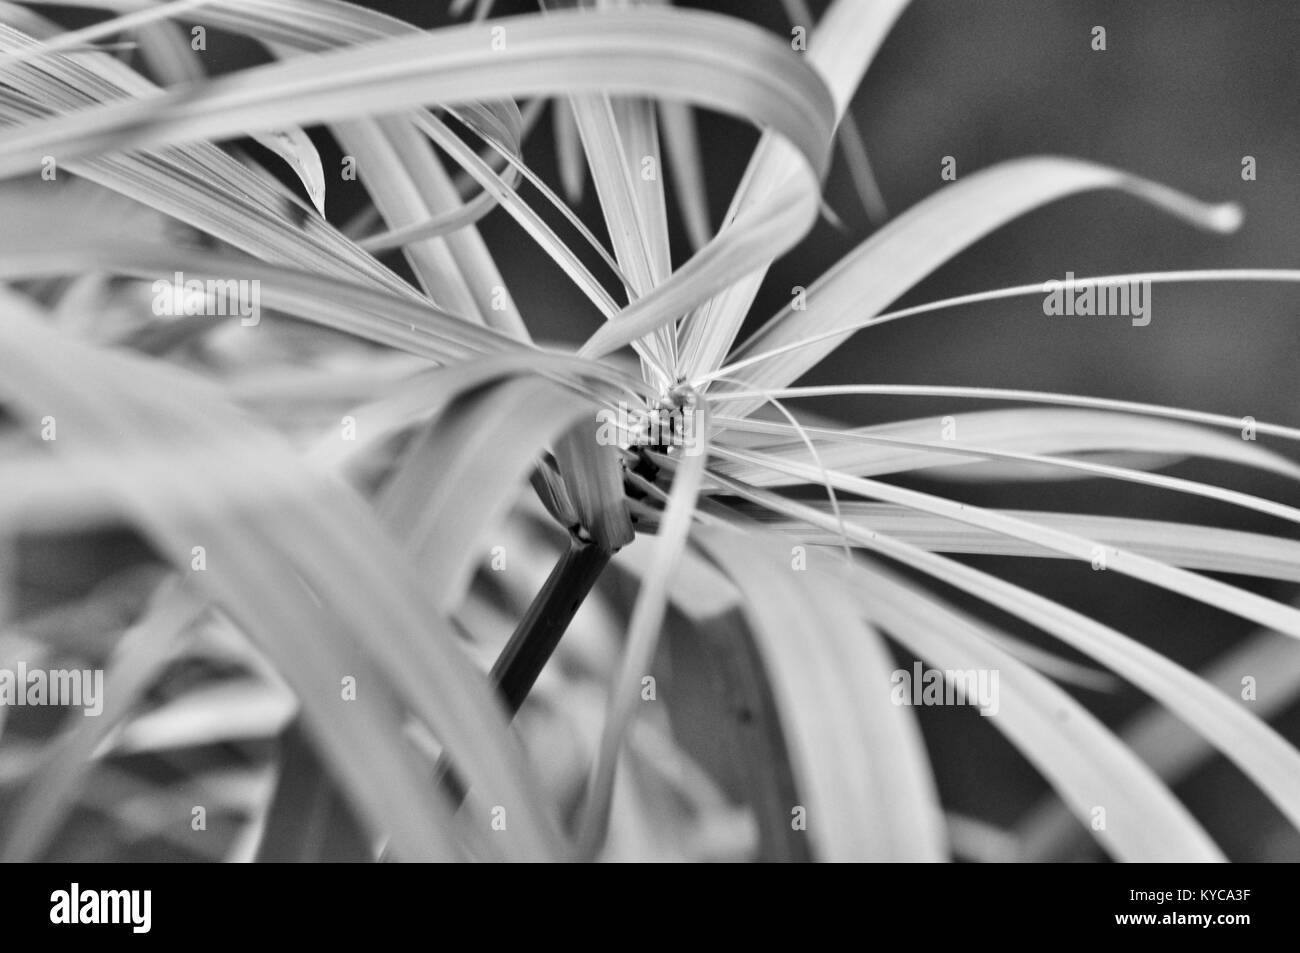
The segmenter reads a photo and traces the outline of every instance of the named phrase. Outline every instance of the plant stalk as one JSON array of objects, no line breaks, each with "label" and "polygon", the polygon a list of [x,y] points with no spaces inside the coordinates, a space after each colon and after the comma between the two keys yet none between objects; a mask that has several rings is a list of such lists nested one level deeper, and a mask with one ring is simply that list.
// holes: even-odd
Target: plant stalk
[{"label": "plant stalk", "polygon": [[570,544],[555,566],[547,580],[519,623],[491,669],[490,679],[497,688],[512,717],[519,709],[579,608],[609,563],[612,553],[597,544],[584,542],[571,536]]},{"label": "plant stalk", "polygon": [[[517,713],[578,610],[613,557],[610,551],[595,543],[582,541],[572,534],[569,544],[515,629],[490,671],[490,680],[496,688],[511,718]],[[439,759],[435,777],[458,805],[464,798],[466,789],[444,757]]]}]

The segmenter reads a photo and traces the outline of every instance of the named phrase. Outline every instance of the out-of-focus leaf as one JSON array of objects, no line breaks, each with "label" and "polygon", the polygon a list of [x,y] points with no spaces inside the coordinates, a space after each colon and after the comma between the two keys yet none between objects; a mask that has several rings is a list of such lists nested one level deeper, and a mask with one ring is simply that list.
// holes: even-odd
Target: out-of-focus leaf
[{"label": "out-of-focus leaf", "polygon": [[95,765],[96,751],[135,706],[168,662],[176,656],[176,636],[198,616],[203,607],[189,590],[173,583],[160,590],[143,619],[124,634],[109,664],[102,687],[103,710],[98,717],[79,718],[24,791],[0,856],[6,862],[37,859],[82,791]]},{"label": "out-of-focus leaf", "polygon": [[[1291,639],[1263,629],[1253,634],[1245,643],[1225,653],[1202,672],[1203,680],[1222,689],[1226,695],[1241,695],[1245,676],[1255,677],[1257,691],[1249,702],[1245,702],[1262,720],[1278,713],[1300,696],[1300,650]],[[1166,708],[1152,704],[1129,721],[1120,734],[1122,740],[1169,784],[1178,784],[1215,754],[1213,746]],[[1023,859],[1036,862],[1069,858],[1084,832],[1053,797],[1045,797],[1016,824],[1015,836],[1023,845]]]},{"label": "out-of-focus leaf", "polygon": [[1225,859],[1194,818],[1143,761],[1070,696],[996,646],[970,616],[956,612],[930,594],[874,569],[856,575],[853,591],[863,611],[930,666],[941,671],[997,673],[988,720],[1040,769],[1069,807],[1072,814],[1092,826],[1093,811],[1097,806],[1105,807],[1107,823],[1093,833],[1120,861],[1213,861]]},{"label": "out-of-focus leaf", "polygon": [[[430,596],[438,605],[450,610],[461,600],[473,569],[488,555],[487,539],[512,505],[518,489],[542,449],[574,420],[585,415],[594,420],[591,403],[542,379],[517,379],[469,393],[450,404],[408,449],[394,478],[387,484],[378,507],[380,514],[417,555],[417,564],[431,584]],[[472,494],[464,493],[466,486],[475,488]]]},{"label": "out-of-focus leaf", "polygon": [[284,730],[296,713],[297,705],[292,696],[278,686],[251,679],[228,679],[206,687],[192,689],[163,705],[128,720],[113,739],[113,749],[118,752],[135,754],[172,748],[195,747],[232,740],[272,738]]},{"label": "out-of-focus leaf", "polygon": [[941,860],[945,854],[942,817],[919,731],[907,709],[891,704],[889,689],[890,660],[878,635],[862,622],[845,588],[851,584],[809,554],[808,568],[801,574],[791,569],[787,550],[731,530],[699,530],[697,542],[742,593],[744,615],[753,634],[781,712],[801,802],[786,809],[792,824],[802,807],[816,858],[827,860]]},{"label": "out-of-focus leaf", "polygon": [[[294,688],[323,755],[375,829],[389,833],[400,856],[443,857],[457,854],[453,830],[474,850],[541,858],[558,853],[553,823],[529,786],[526,772],[484,679],[459,652],[445,624],[363,506],[339,486],[309,474],[278,441],[251,427],[191,376],[121,355],[93,352],[42,327],[16,300],[7,299],[1,377],[10,400],[26,415],[54,414],[63,422],[58,449],[69,454],[117,445],[122,451],[159,440],[171,442],[171,480],[184,485],[208,507],[162,509],[152,488],[130,470],[107,466],[102,473],[169,561],[188,567],[198,540],[204,541],[206,570],[193,576],[239,620]],[[456,828],[429,790],[416,753],[403,742],[403,708],[422,720],[447,748],[460,773],[495,804],[507,804],[517,820],[507,838],[489,836],[486,822]],[[340,694],[340,678],[356,678],[356,700],[349,704]],[[252,483],[258,492],[236,508],[234,490]]]},{"label": "out-of-focus leaf", "polygon": [[615,552],[631,542],[635,535],[626,506],[621,452],[617,446],[601,444],[597,438],[597,426],[594,419],[575,426],[558,439],[554,451],[558,469],[582,527],[596,544],[610,552]]}]

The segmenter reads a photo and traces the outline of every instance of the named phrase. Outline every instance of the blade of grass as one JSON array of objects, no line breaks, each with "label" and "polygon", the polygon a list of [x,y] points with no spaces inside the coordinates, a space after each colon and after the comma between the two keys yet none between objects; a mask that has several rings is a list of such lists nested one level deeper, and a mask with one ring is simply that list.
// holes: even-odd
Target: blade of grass
[{"label": "blade of grass", "polygon": [[[1233,205],[1207,205],[1165,186],[1100,165],[1056,157],[1034,157],[1004,162],[966,177],[912,207],[861,244],[809,287],[806,310],[784,309],[745,342],[733,356],[740,360],[843,327],[862,315],[871,316],[958,252],[1003,224],[1043,204],[1084,191],[1103,189],[1122,190],[1196,226],[1219,232],[1233,231],[1240,223],[1241,210]],[[781,353],[750,367],[747,375],[756,387],[785,387],[835,349],[851,332],[846,333]],[[753,402],[728,402],[719,410],[743,417]]]},{"label": "blade of grass", "polygon": [[[852,114],[846,108],[841,117],[837,137],[837,141],[864,210],[872,223],[879,224],[888,217],[882,194],[876,182],[865,146]],[[787,18],[793,26],[801,26],[810,30],[816,20],[804,0],[782,0]]]},{"label": "blade of grass", "polygon": [[[712,372],[695,377],[697,385],[737,372],[753,365],[816,343],[845,337],[846,332],[852,332],[892,321],[964,305],[988,302],[1022,296],[1044,295],[1045,284],[1029,284],[959,296],[850,321],[829,331],[812,334],[795,341],[738,359]],[[1155,284],[1173,283],[1228,282],[1300,282],[1300,271],[1287,269],[1205,269],[1201,270],[1149,272],[1101,276],[1074,279],[1075,287],[1101,289],[1143,282]]]},{"label": "blade of grass", "polygon": [[[1001,579],[948,558],[929,553],[846,519],[845,532],[855,543],[944,582],[1043,629],[1137,685],[1206,738],[1248,775],[1295,825],[1300,818],[1300,794],[1293,782],[1300,773],[1300,753],[1267,725],[1201,679],[1170,660],[1089,617]],[[835,529],[834,521],[799,503],[719,477],[714,477],[737,496],[828,530]]]},{"label": "blade of grass", "polygon": [[[801,56],[823,77],[833,98],[836,124],[847,110],[848,103],[893,24],[907,6],[908,0],[835,0],[810,35],[808,52]],[[683,321],[680,335],[683,376],[690,380],[721,365],[753,302],[769,263],[776,257],[757,254],[751,259],[748,273],[719,292],[704,306],[695,308]],[[763,135],[723,221],[723,233],[751,208],[780,191],[783,183],[796,168],[796,159],[787,146],[769,135]]]},{"label": "blade of grass", "polygon": [[[601,354],[637,339],[681,313],[701,294],[711,293],[750,268],[755,251],[771,258],[789,245],[813,223],[815,192],[811,181],[821,170],[830,136],[829,103],[818,78],[762,31],[726,18],[678,11],[610,11],[599,17],[565,13],[493,21],[517,41],[506,51],[493,51],[486,27],[454,27],[247,70],[211,81],[179,98],[172,94],[153,95],[147,103],[125,102],[78,111],[75,123],[60,116],[13,131],[0,147],[0,176],[29,168],[27,155],[56,151],[70,162],[83,154],[234,134],[242,129],[352,118],[376,108],[395,109],[435,100],[451,102],[530,94],[601,92],[679,97],[739,114],[778,131],[807,159],[782,194],[754,208],[654,292],[642,298],[586,345],[589,353]],[[558,63],[546,57],[559,49],[567,53]]]},{"label": "blade of grass", "polygon": [[[763,462],[775,469],[799,475],[809,482],[827,481],[840,490],[906,506],[1015,537],[1090,563],[1103,554],[1106,568],[1146,582],[1300,638],[1300,611],[1225,583],[1195,574],[1116,547],[1102,547],[1095,540],[1023,521],[979,507],[869,479],[851,477],[843,473],[727,449],[718,444],[714,451],[723,458]],[[1253,497],[1237,500],[1248,495],[1196,484],[1202,495],[1238,502],[1300,523],[1300,511]],[[1126,477],[1136,482],[1152,475],[1138,474]]]},{"label": "blade of grass", "polygon": [[[812,438],[820,447],[821,462],[857,475],[881,475],[968,463],[983,457],[1018,461],[1050,455],[1092,453],[1101,450],[1138,450],[1228,461],[1297,479],[1300,475],[1300,466],[1280,455],[1252,443],[1187,425],[1095,411],[1026,409],[961,413],[959,439],[934,441],[925,438],[943,433],[945,417],[925,418],[841,431],[823,427],[802,427],[797,440],[765,447],[763,452],[783,458],[809,460],[804,438]],[[775,422],[745,421],[719,416],[718,425],[754,433],[792,434],[795,428]],[[797,479],[756,469],[722,466],[732,476],[762,485],[785,485]],[[1063,468],[1080,461],[1056,460]]]},{"label": "blade of grass", "polygon": [[669,167],[683,224],[692,249],[697,251],[706,245],[712,233],[702,154],[693,114],[687,105],[673,102],[660,102],[658,106],[664,145],[669,161]]},{"label": "blade of grass", "polygon": [[[1300,541],[1210,526],[1131,518],[1057,512],[1005,510],[1006,515],[1069,532],[1189,569],[1300,582]],[[1036,545],[891,504],[841,502],[841,511],[891,536],[929,551],[978,555],[1017,556],[1060,559],[1068,557]],[[793,521],[762,516],[762,512],[742,507],[742,512],[814,545],[838,545],[840,537],[813,530]],[[829,515],[827,505],[810,501],[806,503]]]},{"label": "blade of grass", "polygon": [[[945,397],[1029,402],[1140,414],[1238,430],[1244,428],[1243,418],[1154,404],[1090,396],[1004,388],[893,384],[806,386],[736,392],[730,396],[737,399],[758,399],[770,395],[785,399],[805,397],[863,395]],[[1256,433],[1300,441],[1300,429],[1267,422],[1255,422]]]}]

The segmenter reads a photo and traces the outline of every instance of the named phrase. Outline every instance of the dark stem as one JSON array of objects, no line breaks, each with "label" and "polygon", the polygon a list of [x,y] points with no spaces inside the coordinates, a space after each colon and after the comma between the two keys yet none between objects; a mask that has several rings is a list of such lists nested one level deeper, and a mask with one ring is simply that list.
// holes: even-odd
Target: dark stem
[{"label": "dark stem", "polygon": [[572,538],[570,544],[521,620],[493,666],[489,677],[500,693],[511,716],[517,712],[577,611],[610,561],[611,553],[599,546]]},{"label": "dark stem", "polygon": [[[578,610],[609,563],[612,554],[606,549],[571,536],[569,545],[520,621],[491,669],[490,678],[512,718],[518,711]],[[435,775],[457,804],[466,794],[464,786],[444,758],[440,758]]]}]

